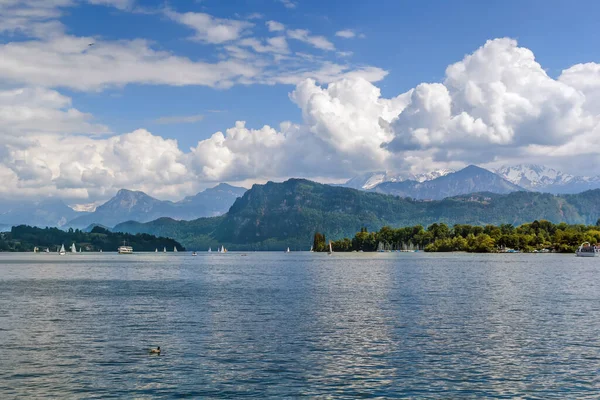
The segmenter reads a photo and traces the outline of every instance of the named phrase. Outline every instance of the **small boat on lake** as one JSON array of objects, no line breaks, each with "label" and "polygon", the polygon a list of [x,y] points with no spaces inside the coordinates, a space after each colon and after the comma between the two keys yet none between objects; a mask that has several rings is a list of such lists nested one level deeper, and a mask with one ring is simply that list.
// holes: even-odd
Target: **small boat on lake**
[{"label": "small boat on lake", "polygon": [[290,253],[290,248],[288,247],[286,251],[286,253]]},{"label": "small boat on lake", "polygon": [[197,256],[197,252],[196,254],[195,250],[192,254],[192,256]]},{"label": "small boat on lake", "polygon": [[600,257],[600,246],[596,245],[592,245],[588,242],[583,242],[579,247],[576,252],[576,256],[579,257]]},{"label": "small boat on lake", "polygon": [[177,248],[175,246],[174,248],[174,252],[178,252]]},{"label": "small boat on lake", "polygon": [[75,243],[73,243],[71,247],[71,252],[73,253],[77,253],[77,251]]},{"label": "small boat on lake", "polygon": [[332,255],[333,254],[332,243],[333,242],[329,241],[329,248],[328,255]]},{"label": "small boat on lake", "polygon": [[65,244],[61,245],[59,252],[58,252],[61,256],[66,254],[65,248],[64,245]]}]

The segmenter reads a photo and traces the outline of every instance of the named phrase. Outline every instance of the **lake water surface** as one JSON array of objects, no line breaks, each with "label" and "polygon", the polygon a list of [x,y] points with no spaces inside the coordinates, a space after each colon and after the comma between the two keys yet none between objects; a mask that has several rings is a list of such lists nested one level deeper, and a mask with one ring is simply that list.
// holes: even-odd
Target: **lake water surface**
[{"label": "lake water surface", "polygon": [[[403,253],[366,254],[254,253],[201,254],[193,258],[189,253],[116,255],[104,254],[59,255],[0,253],[0,398],[154,398],[267,397],[538,398],[600,398],[600,259],[581,259],[572,255],[526,254],[487,255]],[[150,346],[162,346],[162,356],[148,355]]]}]

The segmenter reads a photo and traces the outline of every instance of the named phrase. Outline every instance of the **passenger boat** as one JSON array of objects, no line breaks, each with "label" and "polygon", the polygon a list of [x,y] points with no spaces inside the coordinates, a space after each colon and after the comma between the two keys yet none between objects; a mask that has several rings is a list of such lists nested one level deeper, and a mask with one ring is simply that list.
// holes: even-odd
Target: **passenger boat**
[{"label": "passenger boat", "polygon": [[123,246],[118,247],[118,253],[121,254],[131,254],[133,253],[133,249],[131,246],[127,246],[125,242],[124,241]]},{"label": "passenger boat", "polygon": [[600,246],[596,245],[592,245],[588,242],[583,242],[579,247],[576,252],[576,256],[579,257],[600,257]]}]

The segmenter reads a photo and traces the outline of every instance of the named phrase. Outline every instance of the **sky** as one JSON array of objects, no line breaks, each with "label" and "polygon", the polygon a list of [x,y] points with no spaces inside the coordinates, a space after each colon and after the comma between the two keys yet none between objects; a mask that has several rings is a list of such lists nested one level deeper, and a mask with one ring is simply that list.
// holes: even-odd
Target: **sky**
[{"label": "sky", "polygon": [[538,163],[577,175],[600,175],[600,33],[596,21],[600,3],[592,1],[471,1],[237,0],[0,0],[0,182],[0,197],[33,199],[51,196],[79,205],[102,202],[122,188],[141,190],[160,199],[176,200],[222,182],[243,185],[299,177],[325,182],[341,182],[360,173],[383,170],[412,174],[475,164],[490,168],[521,163]]}]

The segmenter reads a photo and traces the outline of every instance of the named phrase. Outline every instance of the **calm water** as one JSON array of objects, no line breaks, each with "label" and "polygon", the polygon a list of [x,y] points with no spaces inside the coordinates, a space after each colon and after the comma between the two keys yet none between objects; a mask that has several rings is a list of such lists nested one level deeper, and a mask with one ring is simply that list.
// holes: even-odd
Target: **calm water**
[{"label": "calm water", "polygon": [[[600,260],[554,255],[337,254],[333,256],[305,253],[200,254],[197,258],[184,253],[122,256],[93,254],[67,256],[0,253],[0,398],[87,398],[302,397],[334,397],[483,398],[599,398],[600,392]],[[160,345],[164,353],[160,356],[148,355],[148,347]]]}]

